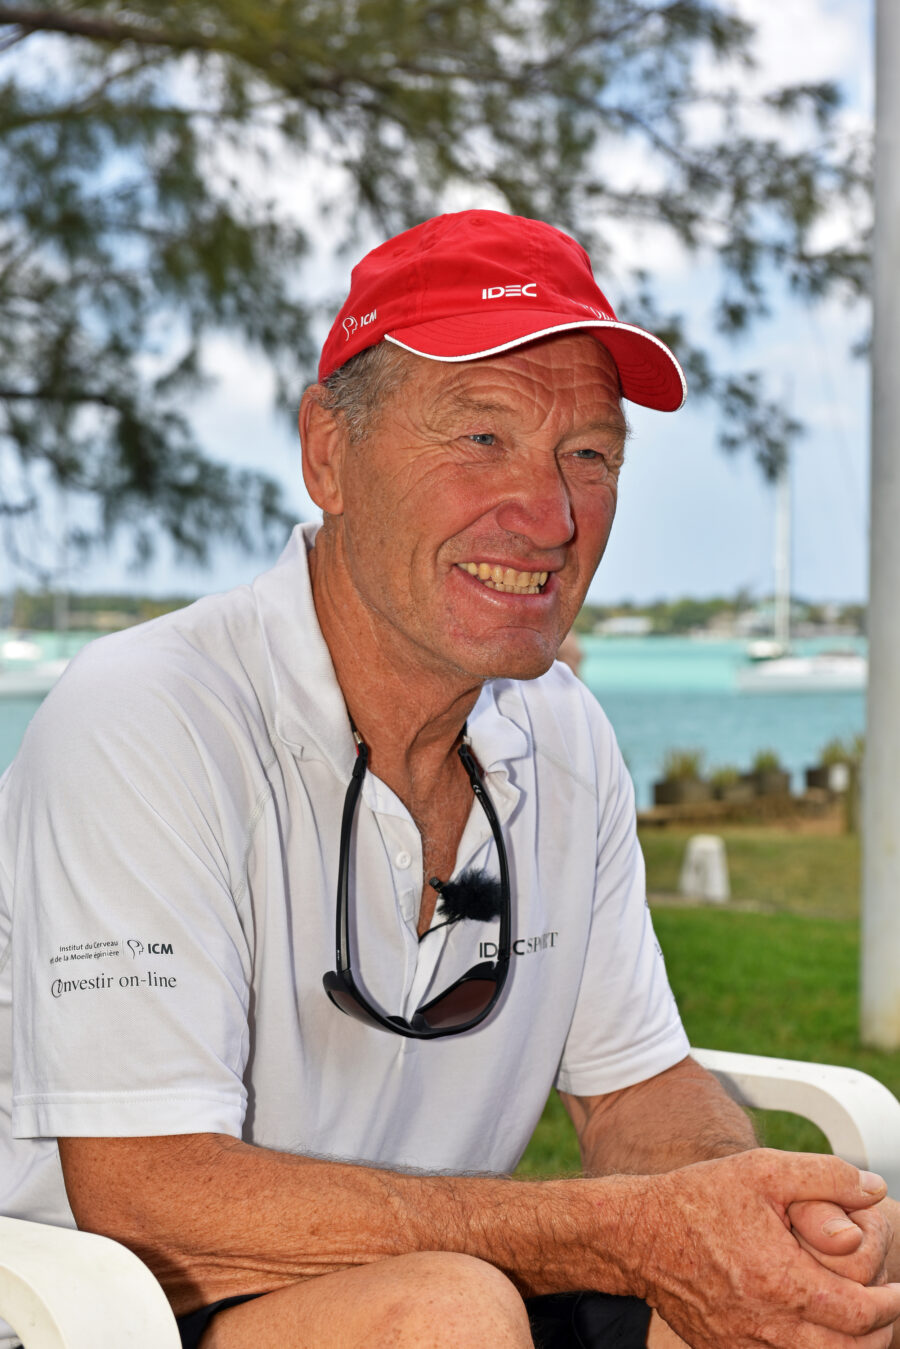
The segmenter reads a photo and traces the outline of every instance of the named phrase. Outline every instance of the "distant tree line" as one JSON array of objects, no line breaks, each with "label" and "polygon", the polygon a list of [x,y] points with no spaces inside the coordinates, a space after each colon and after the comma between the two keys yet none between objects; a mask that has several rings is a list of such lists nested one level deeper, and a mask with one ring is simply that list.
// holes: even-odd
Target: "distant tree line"
[{"label": "distant tree line", "polygon": [[[74,630],[110,631],[152,619],[192,603],[195,596],[176,595],[161,597],[115,593],[62,595],[48,590],[33,591],[18,587],[0,610],[0,625],[25,631],[53,630],[60,612],[66,613],[69,627]],[[644,617],[650,620],[652,635],[677,635],[708,628],[717,618],[734,618],[760,606],[746,591],[740,591],[734,596],[705,598],[684,597],[673,601],[659,600],[648,604],[626,601],[612,605],[585,604],[576,620],[574,629],[581,634],[590,634],[607,619],[619,617]],[[830,625],[864,633],[866,612],[863,604],[827,605],[794,600],[792,607],[796,626],[824,627]]]},{"label": "distant tree line", "polygon": [[[754,599],[745,591],[740,591],[733,597],[718,596],[707,598],[683,597],[672,601],[660,600],[645,605],[628,601],[608,606],[585,604],[576,620],[575,627],[580,634],[588,634],[609,619],[631,617],[649,619],[651,635],[676,635],[709,628],[716,620],[735,619],[749,611],[761,609],[769,601]],[[794,597],[792,601],[793,624],[796,632],[806,626],[813,628],[838,627],[862,634],[865,630],[866,609],[864,604],[854,603],[840,605],[808,602]]]},{"label": "distant tree line", "polygon": [[66,613],[69,629],[111,631],[149,620],[183,607],[192,602],[194,597],[182,596],[152,597],[130,594],[75,594],[63,595],[45,590],[33,592],[17,588],[2,618],[8,627],[26,631],[49,631],[56,627],[61,609]]}]

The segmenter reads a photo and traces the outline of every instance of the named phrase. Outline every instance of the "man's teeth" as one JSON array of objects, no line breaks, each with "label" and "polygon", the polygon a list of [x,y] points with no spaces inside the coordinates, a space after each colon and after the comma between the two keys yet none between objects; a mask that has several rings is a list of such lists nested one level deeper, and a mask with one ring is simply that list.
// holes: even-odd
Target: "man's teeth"
[{"label": "man's teeth", "polygon": [[549,573],[545,571],[538,572],[520,571],[486,563],[465,562],[458,565],[469,574],[478,579],[489,588],[507,593],[524,594],[538,594],[547,580]]}]

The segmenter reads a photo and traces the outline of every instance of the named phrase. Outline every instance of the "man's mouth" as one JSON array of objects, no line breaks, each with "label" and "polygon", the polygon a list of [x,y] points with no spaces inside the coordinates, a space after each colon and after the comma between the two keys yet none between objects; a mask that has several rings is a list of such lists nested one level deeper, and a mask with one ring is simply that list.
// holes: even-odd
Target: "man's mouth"
[{"label": "man's mouth", "polygon": [[464,562],[456,565],[491,589],[505,593],[522,595],[540,593],[549,576],[548,571],[520,571],[485,562]]}]

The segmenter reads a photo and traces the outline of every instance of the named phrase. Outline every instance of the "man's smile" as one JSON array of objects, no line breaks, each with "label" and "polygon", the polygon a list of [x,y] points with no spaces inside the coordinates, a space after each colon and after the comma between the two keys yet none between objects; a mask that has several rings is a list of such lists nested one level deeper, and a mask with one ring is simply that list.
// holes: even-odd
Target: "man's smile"
[{"label": "man's smile", "polygon": [[456,564],[464,571],[484,584],[487,588],[511,594],[539,594],[546,583],[549,575],[548,571],[519,571],[512,568],[486,562],[464,562]]}]

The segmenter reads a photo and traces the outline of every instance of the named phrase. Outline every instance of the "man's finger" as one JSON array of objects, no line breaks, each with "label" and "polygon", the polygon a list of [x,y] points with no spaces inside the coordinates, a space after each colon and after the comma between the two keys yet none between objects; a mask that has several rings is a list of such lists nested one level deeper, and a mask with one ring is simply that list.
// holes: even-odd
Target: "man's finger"
[{"label": "man's finger", "polygon": [[[900,1284],[895,1283],[879,1285],[863,1286],[820,1269],[818,1278],[809,1282],[804,1292],[801,1314],[808,1322],[856,1337],[862,1337],[881,1327],[889,1327],[900,1318]],[[811,1264],[814,1257],[808,1256]]]},{"label": "man's finger", "polygon": [[893,1335],[893,1328],[888,1326],[858,1337],[847,1335],[839,1332],[817,1328],[806,1327],[799,1330],[791,1344],[791,1349],[890,1349]]},{"label": "man's finger", "polygon": [[832,1155],[823,1155],[779,1153],[762,1148],[758,1153],[742,1154],[755,1159],[754,1164],[769,1170],[773,1193],[781,1192],[785,1198],[785,1209],[797,1201],[831,1201],[847,1212],[871,1207],[885,1197],[888,1188],[882,1177],[860,1169]]},{"label": "man's finger", "polygon": [[850,1254],[858,1249],[863,1239],[862,1229],[841,1207],[828,1201],[807,1201],[794,1202],[788,1209],[788,1216],[795,1234],[807,1248],[827,1255],[840,1256]]},{"label": "man's finger", "polygon": [[844,1254],[835,1254],[827,1250],[826,1245],[813,1227],[813,1241],[808,1241],[796,1228],[792,1229],[796,1242],[821,1265],[839,1275],[862,1285],[881,1284],[888,1282],[886,1264],[891,1244],[891,1229],[877,1208],[858,1211],[851,1215],[862,1237],[856,1249]]},{"label": "man's finger", "polygon": [[871,1349],[890,1349],[893,1338],[893,1327],[889,1326],[872,1332],[868,1335],[853,1338],[848,1341],[846,1337],[841,1337],[848,1349]]}]

